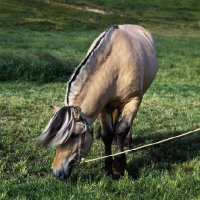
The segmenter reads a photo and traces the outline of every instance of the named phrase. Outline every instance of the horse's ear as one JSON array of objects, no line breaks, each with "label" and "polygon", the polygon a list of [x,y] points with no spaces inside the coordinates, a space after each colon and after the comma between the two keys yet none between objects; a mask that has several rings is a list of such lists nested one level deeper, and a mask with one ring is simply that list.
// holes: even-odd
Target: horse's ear
[{"label": "horse's ear", "polygon": [[54,109],[54,112],[58,112],[60,109],[61,108],[56,106],[50,105],[50,107],[53,111]]},{"label": "horse's ear", "polygon": [[75,120],[79,120],[82,112],[80,107],[76,106],[74,108],[74,116]]}]

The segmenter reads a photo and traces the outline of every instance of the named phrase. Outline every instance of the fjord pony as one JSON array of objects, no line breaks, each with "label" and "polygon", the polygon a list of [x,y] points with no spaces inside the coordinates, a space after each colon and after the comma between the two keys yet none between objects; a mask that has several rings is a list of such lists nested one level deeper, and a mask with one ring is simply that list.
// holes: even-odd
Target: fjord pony
[{"label": "fjord pony", "polygon": [[[92,132],[92,124],[98,116],[101,128],[100,134],[105,146],[105,155],[110,155],[113,138],[116,136],[117,148],[117,152],[122,152],[126,146],[130,149],[132,124],[136,115],[144,94],[151,84],[157,72],[158,67],[154,41],[150,33],[145,29],[136,25],[119,25],[110,27],[108,30],[100,34],[92,44],[85,58],[75,70],[68,83],[65,100],[66,106],[60,108],[52,106],[56,113],[49,123],[40,137],[40,143],[44,146],[57,146],[56,153],[52,167],[52,173],[56,178],[63,179],[69,177],[74,164],[79,161],[89,150],[92,144],[93,139]],[[126,154],[121,154],[113,158],[111,157],[105,159],[105,170],[115,177],[123,176],[126,165]]]}]

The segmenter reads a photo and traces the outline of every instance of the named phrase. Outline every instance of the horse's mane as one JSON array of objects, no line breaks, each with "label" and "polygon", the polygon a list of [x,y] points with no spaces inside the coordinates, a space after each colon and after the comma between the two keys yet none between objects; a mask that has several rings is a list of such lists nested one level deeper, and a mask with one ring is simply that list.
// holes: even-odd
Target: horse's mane
[{"label": "horse's mane", "polygon": [[69,106],[64,106],[66,107],[62,107],[53,117],[50,121],[43,132],[39,137],[39,144],[45,147],[50,146],[58,146],[63,143],[66,142],[73,132],[75,123],[71,107]]},{"label": "horse's mane", "polygon": [[68,83],[66,94],[66,99],[65,101],[66,105],[73,105],[73,103],[76,97],[79,93],[81,89],[88,77],[88,74],[91,72],[95,65],[96,59],[100,52],[102,52],[108,40],[115,29],[118,29],[118,26],[111,26],[99,39],[94,46],[94,47],[88,54],[85,58],[79,65],[75,70],[70,79]]}]

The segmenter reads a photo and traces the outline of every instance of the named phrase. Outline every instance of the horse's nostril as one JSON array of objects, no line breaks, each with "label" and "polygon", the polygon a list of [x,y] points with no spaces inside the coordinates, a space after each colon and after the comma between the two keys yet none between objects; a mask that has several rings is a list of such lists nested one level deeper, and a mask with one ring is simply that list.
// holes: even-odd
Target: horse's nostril
[{"label": "horse's nostril", "polygon": [[68,178],[71,174],[72,169],[72,165],[68,166],[64,166],[63,164],[62,168],[54,169],[53,167],[51,168],[50,169],[51,172],[54,177],[61,180]]},{"label": "horse's nostril", "polygon": [[59,179],[63,179],[63,175],[62,170],[58,170],[51,168],[50,167],[50,172],[51,172],[53,176]]},{"label": "horse's nostril", "polygon": [[58,177],[61,178],[63,178],[63,174],[60,170],[58,173]]}]

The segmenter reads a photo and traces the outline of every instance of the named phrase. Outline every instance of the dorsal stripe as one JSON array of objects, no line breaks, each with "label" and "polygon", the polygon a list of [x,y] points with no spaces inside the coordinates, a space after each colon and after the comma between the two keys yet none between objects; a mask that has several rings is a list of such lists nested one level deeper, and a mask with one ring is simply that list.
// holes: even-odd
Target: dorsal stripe
[{"label": "dorsal stripe", "polygon": [[83,67],[84,67],[87,62],[90,58],[93,52],[96,50],[103,39],[107,34],[110,30],[116,29],[120,28],[116,25],[113,25],[115,26],[111,26],[109,29],[108,28],[105,32],[99,39],[96,43],[94,47],[90,52],[79,65],[75,70],[70,79],[68,83],[66,97],[66,102],[68,106],[69,104],[69,96],[72,83],[76,80],[76,78],[79,74],[82,68]]}]

